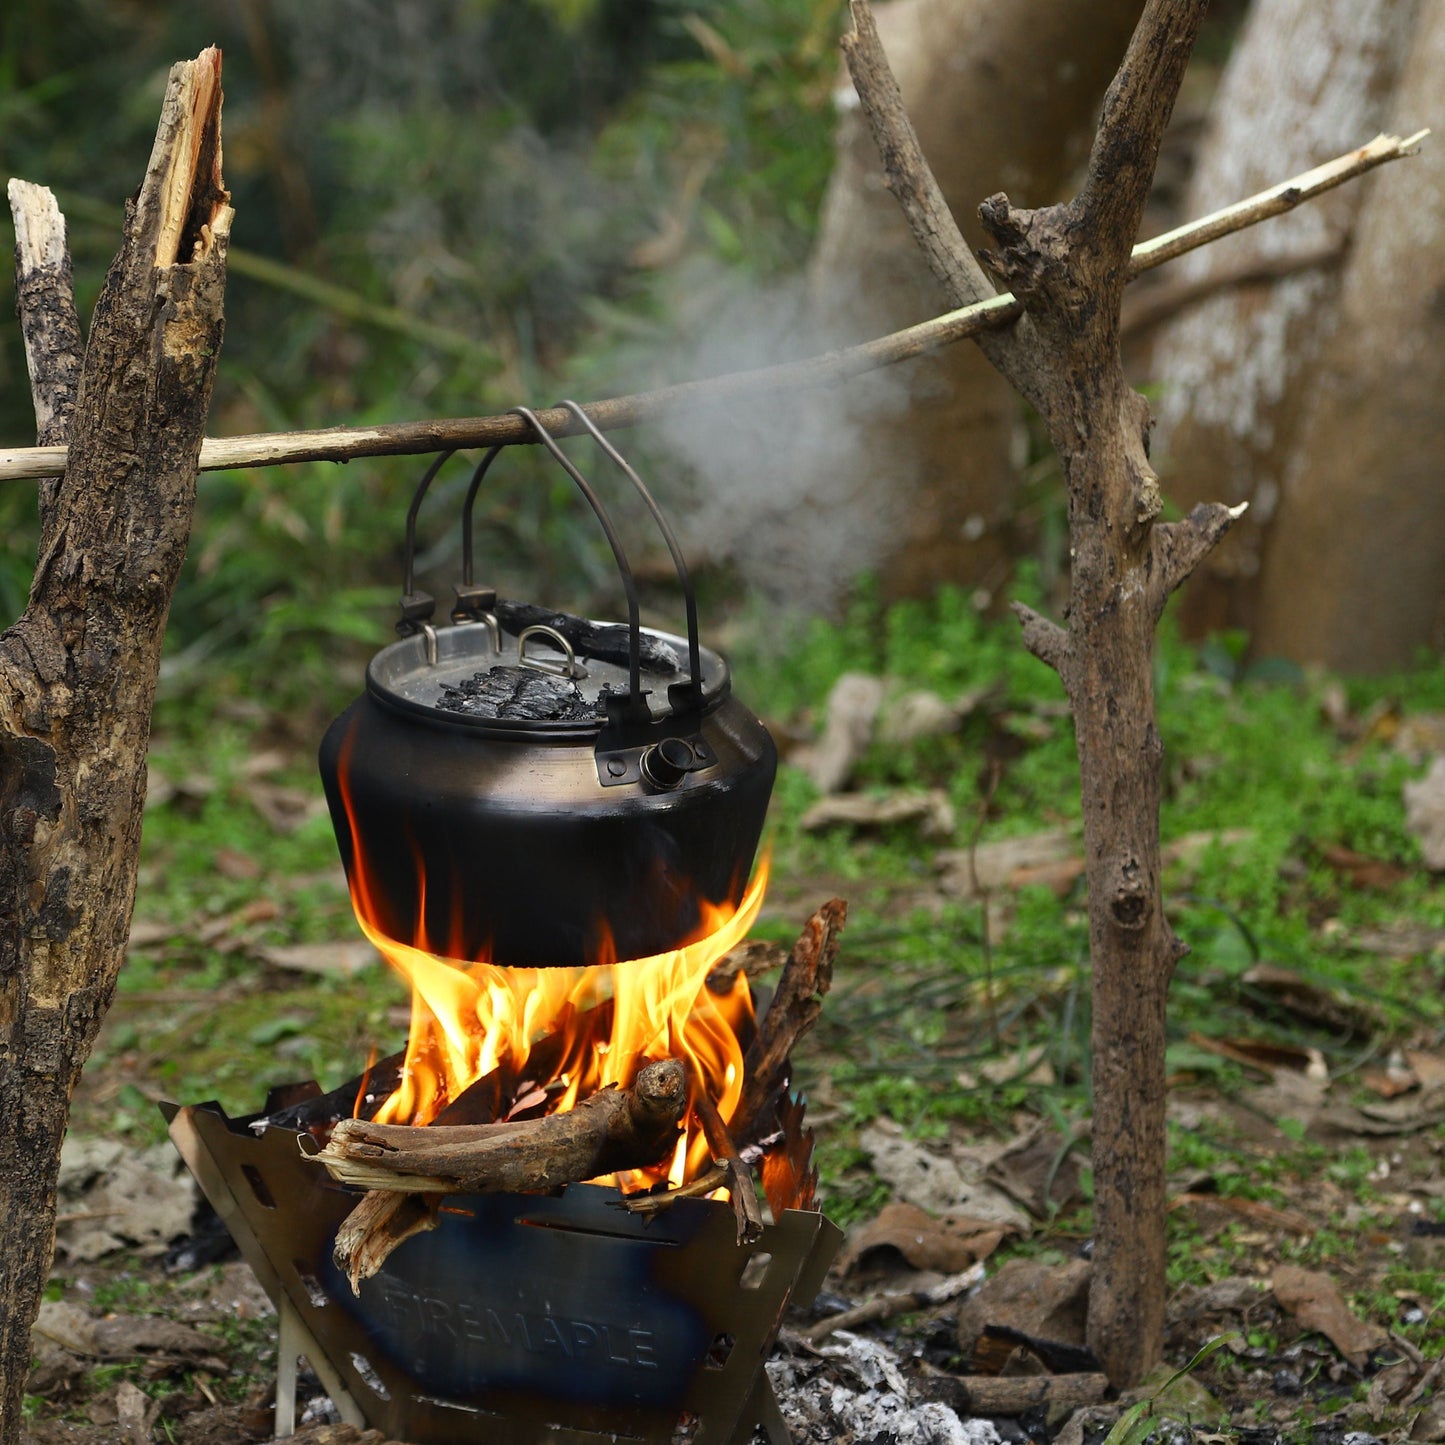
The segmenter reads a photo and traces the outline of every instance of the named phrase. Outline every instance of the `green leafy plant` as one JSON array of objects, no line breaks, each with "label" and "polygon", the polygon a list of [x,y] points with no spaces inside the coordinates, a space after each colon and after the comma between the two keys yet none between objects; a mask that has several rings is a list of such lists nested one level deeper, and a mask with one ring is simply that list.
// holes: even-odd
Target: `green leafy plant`
[{"label": "green leafy plant", "polygon": [[1180,1380],[1185,1379],[1237,1336],[1233,1331],[1214,1338],[1196,1353],[1185,1366],[1173,1373],[1153,1394],[1129,1407],[1115,1424],[1105,1438],[1104,1445],[1142,1445],[1159,1427],[1161,1421],[1180,1418],[1164,1403],[1170,1390]]}]

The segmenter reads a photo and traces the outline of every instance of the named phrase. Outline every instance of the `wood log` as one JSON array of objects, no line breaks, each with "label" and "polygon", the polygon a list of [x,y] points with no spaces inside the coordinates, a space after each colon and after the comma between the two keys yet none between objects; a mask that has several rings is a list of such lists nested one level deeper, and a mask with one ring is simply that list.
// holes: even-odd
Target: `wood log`
[{"label": "wood log", "polygon": [[437,1127],[375,1124],[355,1119],[341,1121],[325,1148],[311,1156],[340,1181],[376,1190],[437,1194],[544,1190],[614,1172],[657,1164],[675,1146],[687,1096],[684,1065],[671,1059],[646,1065],[629,1088],[607,1087],[566,1111],[535,1119],[496,1124]]}]

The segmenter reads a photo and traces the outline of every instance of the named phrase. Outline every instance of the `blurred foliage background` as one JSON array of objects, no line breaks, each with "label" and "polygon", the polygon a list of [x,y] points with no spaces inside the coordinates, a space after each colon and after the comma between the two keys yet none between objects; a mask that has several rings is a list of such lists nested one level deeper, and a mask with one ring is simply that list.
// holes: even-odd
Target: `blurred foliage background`
[{"label": "blurred foliage background", "polygon": [[[756,278],[801,266],[829,168],[839,0],[441,0],[422,6],[351,0],[316,6],[256,0],[204,0],[182,8],[147,0],[29,0],[0,14],[0,159],[6,172],[51,186],[68,218],[83,325],[118,241],[122,205],[145,165],[169,63],[214,42],[225,50],[225,174],[236,207],[226,337],[210,431],[219,434],[489,413],[527,399],[616,394],[648,380],[651,360],[677,325],[675,298],[738,272]],[[407,499],[421,463],[390,460],[203,475],[191,556],[173,608],[165,694],[261,685],[302,699],[330,689],[339,642],[385,640]],[[480,537],[508,590],[581,607],[612,588],[594,533],[567,482],[520,452],[495,469],[479,505]],[[25,483],[0,489],[0,614],[22,610],[34,559],[35,492]],[[14,326],[0,328],[0,434],[20,445],[34,432],[21,342]],[[467,470],[459,461],[443,476],[434,516],[451,516]]]}]

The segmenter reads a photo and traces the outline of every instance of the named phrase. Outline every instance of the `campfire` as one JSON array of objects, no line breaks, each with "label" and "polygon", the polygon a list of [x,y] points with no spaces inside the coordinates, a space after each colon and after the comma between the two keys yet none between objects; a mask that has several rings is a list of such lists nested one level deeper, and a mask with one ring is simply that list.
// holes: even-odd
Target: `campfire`
[{"label": "campfire", "polygon": [[231,1121],[213,1104],[170,1110],[172,1136],[282,1315],[277,1434],[293,1428],[297,1356],[309,1359],[344,1418],[412,1441],[672,1438],[681,1421],[699,1443],[785,1437],[762,1365],[790,1299],[810,1300],[841,1237],[817,1210],[811,1136],[790,1085],[790,1052],[819,1016],[846,910],[836,899],[809,919],[764,1010],[735,956],[763,905],[768,862],[752,868],[777,757],[764,728],[732,695],[727,664],[699,643],[691,587],[675,541],[635,473],[604,443],[645,499],[674,554],[688,609],[686,638],[640,628],[630,570],[615,532],[586,480],[538,425],[539,437],[582,489],[612,543],[629,601],[629,624],[611,626],[504,600],[470,580],[470,507],[495,451],[476,469],[463,512],[465,569],[449,627],[432,625],[433,602],[412,583],[416,511],[438,467],[424,477],[410,512],[400,640],[372,659],[366,693],[331,726],[320,761],[358,924],[412,991],[407,1047],[326,1094],[314,1082],[274,1091],[260,1113]]}]

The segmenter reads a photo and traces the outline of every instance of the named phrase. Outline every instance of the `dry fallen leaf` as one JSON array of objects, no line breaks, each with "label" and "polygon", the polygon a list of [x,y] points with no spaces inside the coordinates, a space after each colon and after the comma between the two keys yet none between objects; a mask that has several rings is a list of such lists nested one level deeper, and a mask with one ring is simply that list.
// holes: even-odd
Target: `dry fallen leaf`
[{"label": "dry fallen leaf", "polygon": [[1321,1052],[1317,1049],[1239,1037],[1231,1038],[1213,1038],[1196,1032],[1189,1034],[1188,1042],[1201,1050],[1226,1058],[1274,1077],[1280,1070],[1291,1070],[1305,1075],[1311,1079],[1328,1079],[1328,1070]]},{"label": "dry fallen leaf", "polygon": [[843,674],[834,685],[826,703],[826,720],[822,736],[814,746],[797,750],[792,760],[810,776],[823,794],[833,794],[845,786],[856,763],[869,746],[884,693],[883,681],[870,675],[853,672]]},{"label": "dry fallen leaf", "polygon": [[253,881],[261,876],[261,865],[248,855],[227,847],[220,847],[214,852],[213,861],[216,869],[222,876],[235,881]]},{"label": "dry fallen leaf", "polygon": [[1376,1010],[1344,989],[1318,983],[1292,970],[1267,962],[1261,962],[1254,965],[1241,976],[1241,983],[1267,996],[1271,1006],[1284,1009],[1307,1022],[1342,1031],[1346,1030],[1360,1037],[1368,1037],[1381,1027],[1381,1020]]},{"label": "dry fallen leaf", "polygon": [[1064,1210],[1084,1196],[1082,1182],[1083,1170],[1089,1158],[1087,1139],[1067,1139],[1059,1132],[1041,1126],[1016,1140],[988,1165],[987,1178],[1039,1219],[1047,1218],[1051,1206]]},{"label": "dry fallen leaf", "polygon": [[1280,1230],[1295,1236],[1311,1236],[1315,1230],[1314,1222],[1297,1212],[1279,1208],[1261,1201],[1234,1196],[1205,1193],[1186,1192],[1176,1196],[1168,1203],[1171,1210],[1180,1206],[1198,1206],[1207,1210],[1211,1208],[1241,1217],[1266,1228]]},{"label": "dry fallen leaf", "polygon": [[870,1155],[875,1174],[892,1188],[895,1198],[915,1205],[935,1216],[966,1215],[1007,1229],[1026,1231],[1032,1227],[1030,1217],[1006,1193],[985,1178],[987,1163],[969,1158],[954,1158],[928,1150],[909,1138],[891,1120],[879,1119],[860,1132],[859,1144]]},{"label": "dry fallen leaf", "polygon": [[1428,1089],[1445,1086],[1445,1056],[1435,1053],[1418,1050],[1406,1049],[1403,1052],[1404,1061],[1422,1087]]},{"label": "dry fallen leaf", "polygon": [[1369,857],[1341,844],[1331,844],[1320,848],[1321,856],[1326,865],[1344,878],[1356,889],[1382,891],[1393,888],[1409,876],[1410,870],[1391,861]]},{"label": "dry fallen leaf", "polygon": [[271,966],[289,971],[330,976],[350,977],[376,964],[381,959],[375,948],[366,940],[340,940],[316,943],[266,947],[259,950],[259,956]]},{"label": "dry fallen leaf", "polygon": [[1390,1342],[1388,1332],[1373,1322],[1359,1319],[1347,1307],[1334,1281],[1324,1273],[1283,1264],[1276,1267],[1272,1282],[1273,1293],[1281,1306],[1294,1317],[1303,1328],[1324,1334],[1356,1369],[1363,1368],[1371,1352]]},{"label": "dry fallen leaf", "polygon": [[875,1262],[882,1251],[894,1250],[913,1268],[947,1274],[958,1274],[974,1263],[988,1257],[1011,1231],[995,1223],[958,1214],[936,1218],[913,1205],[895,1201],[886,1205],[876,1218],[848,1240],[838,1257],[837,1268],[844,1275],[868,1262]]},{"label": "dry fallen leaf", "polygon": [[1082,1345],[1085,1337],[1085,1320],[1092,1267],[1088,1261],[1073,1259],[1056,1266],[1037,1261],[1017,1258],[1006,1261],[958,1310],[958,1342],[963,1355],[969,1356],[986,1326],[1002,1325],[1040,1339],[1066,1344]]},{"label": "dry fallen leaf", "polygon": [[961,849],[939,851],[934,862],[943,875],[941,886],[947,891],[963,898],[976,897],[978,892],[1019,886],[1015,881],[1018,874],[1034,874],[1053,867],[1073,868],[1082,861],[1077,856],[1080,844],[1072,833],[1060,829],[1038,834],[1004,839],[981,844],[973,850]]}]

